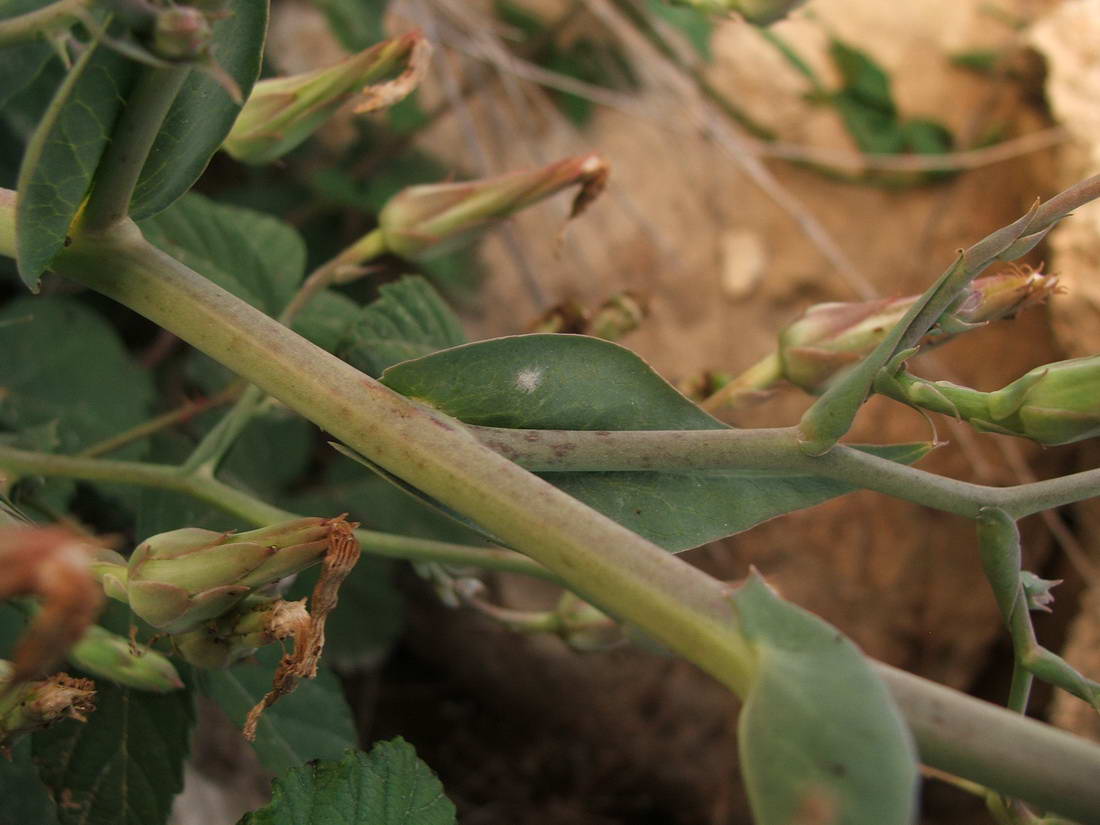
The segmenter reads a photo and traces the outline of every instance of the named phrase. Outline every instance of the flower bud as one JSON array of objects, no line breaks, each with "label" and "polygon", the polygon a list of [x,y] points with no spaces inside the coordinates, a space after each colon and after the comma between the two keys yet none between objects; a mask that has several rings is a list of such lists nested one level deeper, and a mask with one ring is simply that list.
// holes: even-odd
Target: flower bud
[{"label": "flower bud", "polygon": [[167,8],[157,13],[152,36],[152,50],[157,56],[166,60],[175,61],[193,60],[206,54],[212,42],[213,34],[211,26],[205,14],[199,9],[183,5]]},{"label": "flower bud", "polygon": [[181,656],[190,664],[206,669],[224,669],[254,654],[258,648],[299,634],[310,620],[304,599],[292,602],[259,598],[254,602],[247,600],[235,609],[195,630],[174,636],[173,641]]},{"label": "flower bud", "polygon": [[415,186],[404,189],[388,201],[379,215],[379,225],[389,251],[410,260],[423,260],[446,253],[468,242],[501,220],[570,186],[579,185],[580,190],[574,199],[570,217],[578,216],[604,188],[609,172],[608,165],[597,155],[592,154],[564,160],[540,169],[471,182]]},{"label": "flower bud", "polygon": [[42,680],[16,683],[12,681],[12,666],[6,662],[0,662],[0,748],[7,748],[22,735],[43,729],[60,720],[70,717],[84,722],[87,714],[94,710],[95,687],[91,680],[74,678],[60,672]]},{"label": "flower bud", "polygon": [[431,49],[420,33],[415,33],[384,42],[329,67],[289,77],[263,80],[256,84],[223,145],[226,152],[242,162],[257,164],[267,163],[294,149],[343,106],[354,101],[356,113],[369,112],[395,104],[416,88],[426,70]]},{"label": "flower bud", "polygon": [[1100,356],[1090,356],[1040,366],[995,392],[981,392],[945,381],[926,381],[903,372],[881,376],[875,385],[877,391],[912,405],[964,419],[978,430],[1027,438],[1049,446],[1067,444],[1100,435]]},{"label": "flower bud", "polygon": [[133,612],[156,628],[175,634],[192,630],[230,610],[256,589],[304,569],[321,560],[326,550],[333,519],[305,518],[244,533],[222,533],[196,528],[184,528],[155,536],[142,543],[131,557],[128,567],[127,595]]},{"label": "flower bud", "polygon": [[589,323],[588,334],[608,341],[617,341],[637,329],[648,314],[648,302],[645,297],[635,292],[627,290],[612,296],[597,309]]},{"label": "flower bud", "polygon": [[[779,346],[782,377],[811,394],[822,394],[836,373],[867,356],[907,312],[919,296],[854,303],[827,303],[813,306],[779,334]],[[1023,267],[1014,267],[1006,272],[973,281],[969,288],[938,321],[924,343],[939,344],[958,334],[990,321],[1011,317],[1023,309],[1041,303],[1056,290],[1057,279]]]},{"label": "flower bud", "polygon": [[183,688],[183,683],[173,664],[162,654],[143,645],[138,645],[99,626],[92,626],[68,653],[69,662],[82,670],[125,686],[147,691],[162,693]]},{"label": "flower bud", "polygon": [[1020,581],[1023,587],[1028,608],[1033,611],[1051,612],[1050,606],[1054,601],[1053,588],[1063,583],[1062,579],[1054,580],[1043,579],[1027,570],[1020,570]]}]

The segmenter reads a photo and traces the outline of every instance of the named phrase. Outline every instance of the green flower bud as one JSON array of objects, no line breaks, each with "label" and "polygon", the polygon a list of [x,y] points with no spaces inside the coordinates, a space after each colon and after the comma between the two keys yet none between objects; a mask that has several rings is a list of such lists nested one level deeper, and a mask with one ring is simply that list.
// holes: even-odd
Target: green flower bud
[{"label": "green flower bud", "polygon": [[183,688],[183,683],[173,664],[162,654],[143,645],[138,645],[99,626],[92,626],[68,653],[69,662],[82,670],[125,686],[147,691],[162,693]]},{"label": "green flower bud", "polygon": [[1100,356],[1090,356],[1053,363],[1036,368],[998,391],[985,393],[943,381],[926,381],[903,372],[882,376],[876,383],[876,390],[912,405],[964,419],[978,430],[1022,437],[1051,446],[1071,443],[1100,435]]},{"label": "green flower bud", "polygon": [[1051,612],[1050,606],[1054,601],[1053,588],[1063,583],[1063,580],[1050,580],[1044,579],[1026,570],[1020,570],[1020,581],[1023,587],[1029,611]]},{"label": "green flower bud", "polygon": [[[782,377],[811,394],[822,394],[837,373],[868,355],[903,317],[919,296],[854,303],[826,303],[810,307],[803,315],[779,334],[779,352]],[[1023,267],[1013,267],[1006,272],[973,281],[970,287],[938,321],[924,343],[939,344],[958,334],[991,321],[1012,317],[1023,309],[1042,303],[1056,291],[1058,279]]]},{"label": "green flower bud", "polygon": [[62,719],[69,718],[85,721],[87,714],[94,710],[95,687],[91,680],[74,678],[60,672],[45,679],[15,684],[11,682],[12,668],[10,663],[0,661],[0,748],[7,748],[22,735],[43,729]]},{"label": "green flower bud", "polygon": [[606,185],[609,168],[599,156],[591,154],[564,160],[540,169],[471,182],[415,186],[403,190],[389,200],[379,214],[379,226],[389,251],[410,260],[424,260],[443,254],[469,242],[501,220],[570,186],[577,185],[581,187],[573,203],[571,218],[579,215]]},{"label": "green flower bud", "polygon": [[365,113],[392,105],[407,96],[419,83],[426,69],[431,48],[418,32],[401,37],[380,43],[333,66],[290,77],[263,80],[256,83],[222,148],[239,161],[256,164],[267,163],[287,153],[300,144],[338,110],[352,102],[357,113]]},{"label": "green flower bud", "polygon": [[174,636],[173,641],[181,656],[190,664],[206,669],[224,669],[254,654],[258,648],[299,634],[311,620],[303,599],[295,602],[258,598],[247,600],[235,609],[195,630]]},{"label": "green flower bud", "polygon": [[131,557],[128,567],[127,597],[134,613],[158,629],[175,634],[192,630],[230,610],[256,589],[297,572],[321,560],[326,550],[332,519],[306,518],[243,533],[222,533],[196,528],[184,528],[155,536],[142,543]]}]

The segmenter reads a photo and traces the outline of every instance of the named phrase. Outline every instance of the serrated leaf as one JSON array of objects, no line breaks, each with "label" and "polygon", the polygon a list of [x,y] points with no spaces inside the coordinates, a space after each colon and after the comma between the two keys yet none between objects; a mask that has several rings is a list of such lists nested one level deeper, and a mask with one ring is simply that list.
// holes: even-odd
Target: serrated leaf
[{"label": "serrated leaf", "polygon": [[16,222],[17,261],[20,278],[33,291],[37,291],[41,276],[63,246],[71,223],[89,190],[95,172],[136,73],[137,66],[101,44],[93,42],[73,65],[34,132],[24,154],[19,174]]},{"label": "serrated leaf", "polygon": [[413,747],[401,738],[375,744],[369,753],[350,752],[338,762],[322,762],[294,770],[274,783],[272,804],[245,816],[238,825],[347,825],[352,822],[367,825],[454,825],[455,807],[444,795],[442,787],[434,774],[417,756]]},{"label": "serrated leaf", "polygon": [[466,338],[458,319],[430,284],[420,276],[407,276],[394,283],[383,286],[378,299],[362,309],[355,321],[347,330],[336,351],[342,358],[370,375],[377,377],[387,368],[402,361],[420,357],[436,351],[466,343]]},{"label": "serrated leaf", "polygon": [[[223,142],[241,108],[215,80],[206,74],[193,70],[174,101],[153,145],[136,186],[130,210],[135,219],[147,218],[165,209],[191,188]],[[246,100],[260,72],[268,14],[268,0],[233,0],[226,15],[213,25],[212,55],[238,86]]]},{"label": "serrated leaf", "polygon": [[56,806],[47,789],[38,776],[38,772],[31,760],[31,739],[22,739],[13,746],[8,758],[0,758],[0,799],[3,803],[0,807],[0,825],[58,825]]},{"label": "serrated leaf", "polygon": [[271,315],[276,315],[293,296],[304,276],[306,252],[301,236],[288,224],[268,215],[248,209],[216,203],[198,194],[190,193],[158,216],[141,222],[140,227],[150,241],[223,288]]},{"label": "serrated leaf", "polygon": [[848,825],[906,825],[915,819],[918,770],[916,751],[907,728],[890,695],[856,646],[822,619],[780,598],[755,573],[733,596],[742,631],[757,654],[757,671],[742,708],[738,724],[742,772],[757,825],[788,825],[793,822],[827,822]]},{"label": "serrated leaf", "polygon": [[[678,430],[727,428],[680,394],[635,354],[614,343],[584,336],[539,334],[496,339],[457,347],[390,367],[381,381],[402,394],[430,404],[467,423],[495,427],[577,430]],[[810,476],[737,471],[700,471],[694,472],[574,472],[541,474],[547,481],[663,547],[676,553],[740,531],[783,513],[808,507],[853,490],[851,485]],[[927,452],[926,444],[868,449],[893,460],[912,462]]]},{"label": "serrated leaf", "polygon": [[60,825],[160,825],[167,820],[173,797],[182,789],[183,765],[188,753],[190,730],[194,720],[193,703],[189,690],[157,695],[120,687],[100,679],[97,683],[96,709],[83,724],[71,719],[33,736],[33,757],[42,779],[56,798],[66,802],[57,808]]},{"label": "serrated leaf", "polygon": [[[260,721],[254,746],[264,768],[274,773],[283,773],[314,759],[337,759],[349,748],[354,748],[358,741],[354,723],[339,683],[332,673],[322,667],[316,679],[303,679],[293,692],[265,711]],[[278,646],[269,646],[256,652],[256,663],[241,664],[223,671],[203,671],[198,674],[199,688],[217,703],[238,727],[242,726],[250,710],[271,688],[271,679],[283,653]]]},{"label": "serrated leaf", "polygon": [[[113,328],[100,315],[70,297],[19,298],[0,310],[0,429],[34,432],[48,424],[60,451],[71,452],[145,421],[155,393],[150,376],[130,358]],[[119,455],[133,458],[142,451],[136,444]]]}]

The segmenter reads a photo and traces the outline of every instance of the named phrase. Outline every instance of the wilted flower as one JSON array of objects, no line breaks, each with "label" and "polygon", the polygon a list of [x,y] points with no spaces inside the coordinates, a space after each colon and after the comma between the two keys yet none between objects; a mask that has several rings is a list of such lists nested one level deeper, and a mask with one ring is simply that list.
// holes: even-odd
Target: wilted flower
[{"label": "wilted flower", "polygon": [[145,646],[138,645],[99,626],[92,626],[68,653],[69,661],[82,670],[125,686],[152,692],[167,692],[183,688],[183,683],[172,662],[160,653]]},{"label": "wilted flower", "polygon": [[329,535],[338,519],[304,518],[243,533],[222,533],[196,528],[184,528],[157,535],[143,542],[132,555],[128,567],[127,596],[134,613],[158,629],[175,634],[197,629],[204,623],[225,613],[258,588],[304,569],[321,560],[328,546]]},{"label": "wilted flower", "polygon": [[[826,303],[813,306],[779,334],[779,351],[782,377],[810,393],[820,394],[839,371],[868,355],[920,296],[903,297],[855,303]],[[926,342],[938,344],[955,335],[993,320],[1011,317],[1023,309],[1042,303],[1057,288],[1057,277],[1044,275],[1027,268],[1014,267],[1006,272],[974,280],[967,291],[941,316]]]},{"label": "wilted flower", "polygon": [[43,729],[60,720],[70,718],[85,721],[87,714],[94,710],[95,687],[91,680],[75,678],[61,672],[45,679],[28,682],[17,682],[12,680],[13,668],[11,663],[0,661],[0,749],[6,749],[22,735]]},{"label": "wilted flower", "polygon": [[295,148],[343,106],[355,102],[354,112],[365,113],[392,105],[408,95],[418,84],[427,67],[431,47],[418,32],[386,41],[329,67],[290,77],[262,80],[256,84],[223,145],[224,150],[240,161],[257,164],[270,162]]},{"label": "wilted flower", "polygon": [[379,215],[379,226],[389,251],[410,260],[422,260],[443,254],[469,241],[501,220],[570,186],[579,185],[580,190],[574,199],[570,217],[578,216],[605,187],[610,167],[597,155],[591,154],[564,160],[540,169],[469,182],[414,186],[404,189],[388,201]]},{"label": "wilted flower", "polygon": [[301,634],[311,621],[305,606],[305,599],[291,602],[277,599],[248,599],[233,610],[195,630],[174,636],[173,642],[182,657],[190,664],[207,669],[219,669],[226,668],[252,655],[260,647]]}]

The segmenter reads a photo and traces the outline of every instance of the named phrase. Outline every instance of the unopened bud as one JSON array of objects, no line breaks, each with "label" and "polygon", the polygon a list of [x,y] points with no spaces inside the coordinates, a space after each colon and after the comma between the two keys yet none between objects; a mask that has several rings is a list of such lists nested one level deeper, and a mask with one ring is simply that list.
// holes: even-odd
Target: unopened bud
[{"label": "unopened bud", "polygon": [[157,14],[152,37],[152,50],[159,57],[172,61],[193,60],[207,54],[212,41],[213,32],[206,15],[199,9],[183,5],[166,8]]},{"label": "unopened bud", "polygon": [[230,610],[256,589],[304,569],[322,560],[335,519],[306,518],[243,533],[222,533],[196,528],[184,528],[155,536],[142,543],[131,557],[128,568],[127,596],[134,613],[158,629],[175,634],[192,630]]},{"label": "unopened bud", "polygon": [[414,33],[384,42],[329,67],[294,76],[263,80],[256,84],[223,145],[225,151],[242,162],[259,164],[269,162],[287,153],[300,144],[338,110],[348,104],[354,104],[356,113],[370,112],[392,105],[407,96],[419,83],[427,67],[431,49],[420,33]]},{"label": "unopened bud", "polygon": [[310,617],[305,605],[305,599],[291,602],[281,600],[259,599],[252,603],[247,601],[228,613],[195,630],[174,636],[173,641],[181,656],[190,664],[206,669],[224,669],[254,654],[257,649],[271,643],[299,635],[310,622]]},{"label": "unopened bud", "polygon": [[138,645],[99,626],[92,626],[68,654],[69,661],[82,670],[125,686],[147,691],[162,693],[183,688],[183,683],[172,662],[160,653],[144,645]]},{"label": "unopened bud", "polygon": [[593,154],[564,160],[540,169],[471,182],[414,186],[403,190],[389,200],[379,215],[379,225],[389,251],[410,260],[424,260],[447,252],[469,242],[501,220],[570,186],[579,185],[580,190],[574,199],[570,217],[578,216],[606,185],[610,167],[598,156]]},{"label": "unopened bud", "polygon": [[7,748],[20,736],[45,728],[63,719],[70,718],[85,722],[87,714],[94,710],[95,687],[91,680],[71,677],[61,672],[42,680],[17,683],[11,681],[12,668],[8,662],[0,662],[0,747]]},{"label": "unopened bud", "polygon": [[610,341],[617,341],[637,329],[648,314],[648,303],[644,296],[628,290],[613,296],[596,310],[589,325],[588,334]]},{"label": "unopened bud", "polygon": [[[779,349],[782,377],[811,394],[821,394],[838,372],[864,358],[883,340],[890,329],[900,321],[919,296],[852,303],[828,303],[812,306],[779,335]],[[941,316],[925,343],[939,344],[958,334],[990,321],[1012,317],[1023,309],[1042,303],[1056,290],[1058,279],[1019,266],[1005,272],[973,281],[968,290]]]}]

